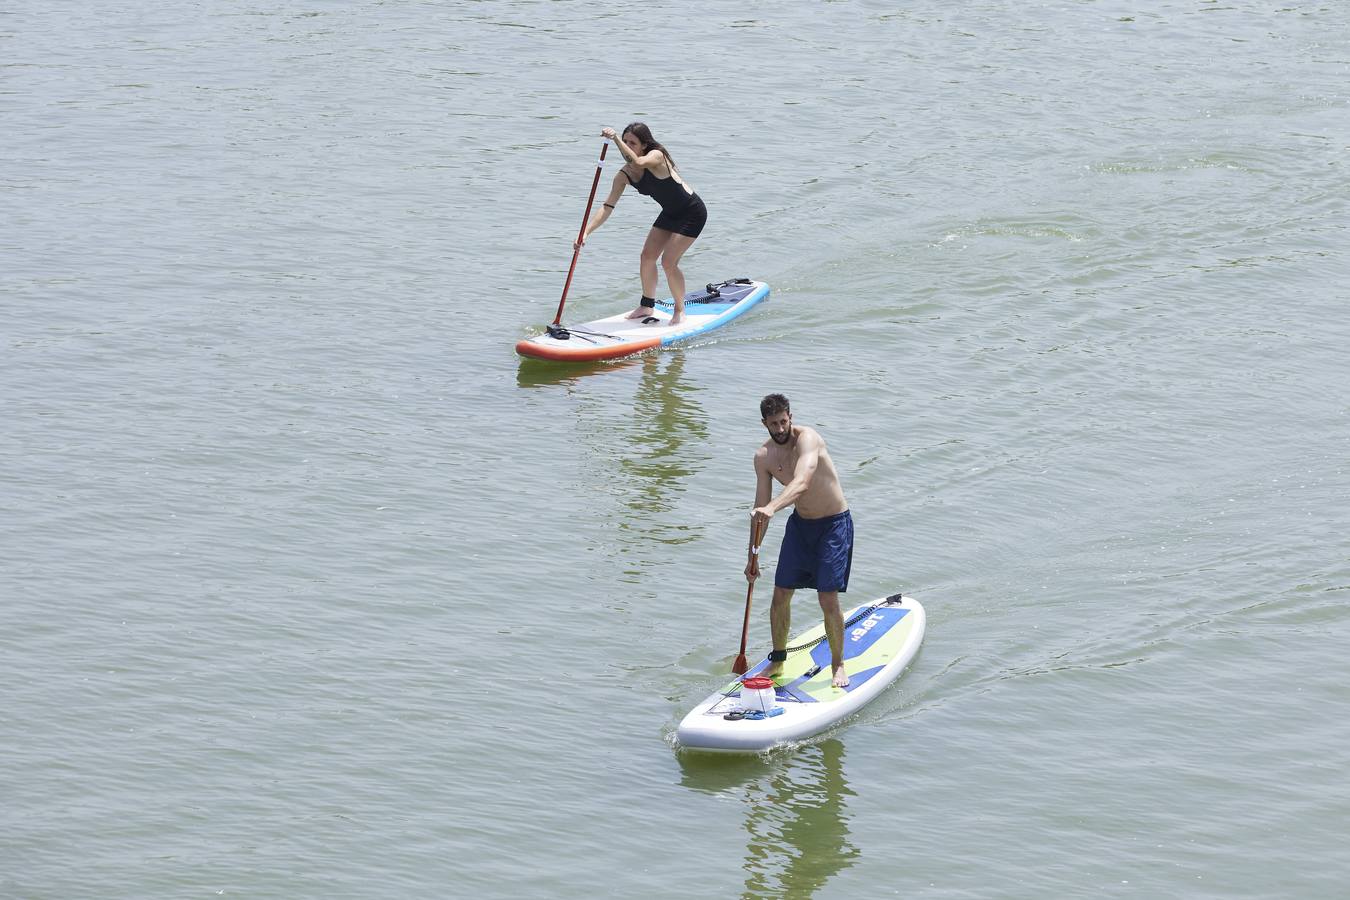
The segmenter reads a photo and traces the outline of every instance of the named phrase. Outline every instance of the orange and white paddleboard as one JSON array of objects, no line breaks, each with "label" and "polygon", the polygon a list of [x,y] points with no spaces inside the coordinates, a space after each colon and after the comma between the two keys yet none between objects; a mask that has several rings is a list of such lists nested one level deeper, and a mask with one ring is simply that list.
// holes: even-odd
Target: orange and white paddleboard
[{"label": "orange and white paddleboard", "polygon": [[769,297],[770,290],[767,284],[747,279],[731,279],[685,295],[685,320],[675,327],[668,324],[674,309],[671,299],[659,301],[647,319],[626,318],[631,306],[622,313],[577,325],[551,325],[544,333],[519,341],[514,349],[522,356],[555,361],[590,361],[621,358],[706,334],[738,318]]}]

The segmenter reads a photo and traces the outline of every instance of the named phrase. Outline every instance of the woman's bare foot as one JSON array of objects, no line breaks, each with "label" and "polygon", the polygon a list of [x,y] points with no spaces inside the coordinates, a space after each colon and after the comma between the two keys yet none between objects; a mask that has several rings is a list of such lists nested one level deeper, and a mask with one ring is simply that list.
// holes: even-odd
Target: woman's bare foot
[{"label": "woman's bare foot", "polygon": [[850,682],[849,678],[844,669],[844,667],[841,663],[840,665],[832,667],[833,676],[832,681],[833,686],[837,688],[846,688]]},{"label": "woman's bare foot", "polygon": [[640,319],[651,315],[654,310],[650,308],[641,306],[636,309],[625,316],[626,319]]}]

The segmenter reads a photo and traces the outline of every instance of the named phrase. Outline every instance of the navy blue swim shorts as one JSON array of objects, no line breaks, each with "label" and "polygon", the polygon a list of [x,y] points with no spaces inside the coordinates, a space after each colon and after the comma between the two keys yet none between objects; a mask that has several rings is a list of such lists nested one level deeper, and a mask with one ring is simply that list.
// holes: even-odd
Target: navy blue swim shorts
[{"label": "navy blue swim shorts", "polygon": [[815,519],[803,518],[794,511],[787,522],[775,572],[775,586],[791,589],[813,588],[819,591],[846,592],[850,571],[854,537],[851,513],[847,510],[836,515]]}]

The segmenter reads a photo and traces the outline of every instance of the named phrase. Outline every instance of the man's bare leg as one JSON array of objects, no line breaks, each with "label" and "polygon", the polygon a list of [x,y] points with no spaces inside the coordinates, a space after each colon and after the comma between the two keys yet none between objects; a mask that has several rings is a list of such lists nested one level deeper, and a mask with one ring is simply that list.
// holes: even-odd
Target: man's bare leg
[{"label": "man's bare leg", "polygon": [[843,620],[838,598],[838,591],[820,591],[818,597],[824,619],[825,630],[831,652],[832,682],[835,687],[842,688],[849,686],[849,678],[845,671],[843,663]]},{"label": "man's bare leg", "polygon": [[[773,649],[781,650],[786,648],[790,629],[791,615],[790,603],[794,592],[790,589],[775,586],[770,613],[771,636]],[[773,678],[781,674],[784,667],[784,662],[771,662],[765,672],[766,676]]]}]

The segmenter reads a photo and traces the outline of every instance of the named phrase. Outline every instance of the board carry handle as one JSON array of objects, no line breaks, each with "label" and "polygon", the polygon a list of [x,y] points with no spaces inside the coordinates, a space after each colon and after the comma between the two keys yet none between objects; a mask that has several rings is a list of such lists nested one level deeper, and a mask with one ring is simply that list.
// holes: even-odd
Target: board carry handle
[{"label": "board carry handle", "polygon": [[[748,670],[749,666],[746,656],[746,649],[751,608],[754,585],[754,581],[750,581],[747,587],[742,633],[739,652],[732,666],[732,672],[736,675],[742,675]],[[767,529],[767,521],[761,524],[752,517],[749,556],[753,558],[758,555],[764,534]]]},{"label": "board carry handle", "polygon": [[580,243],[584,237],[586,225],[590,215],[597,189],[606,153],[609,145],[607,141],[602,146],[585,210],[582,219],[577,240],[578,246],[574,249],[574,253],[554,320],[552,324],[553,328],[560,326],[566,298],[570,286],[581,249]]}]

